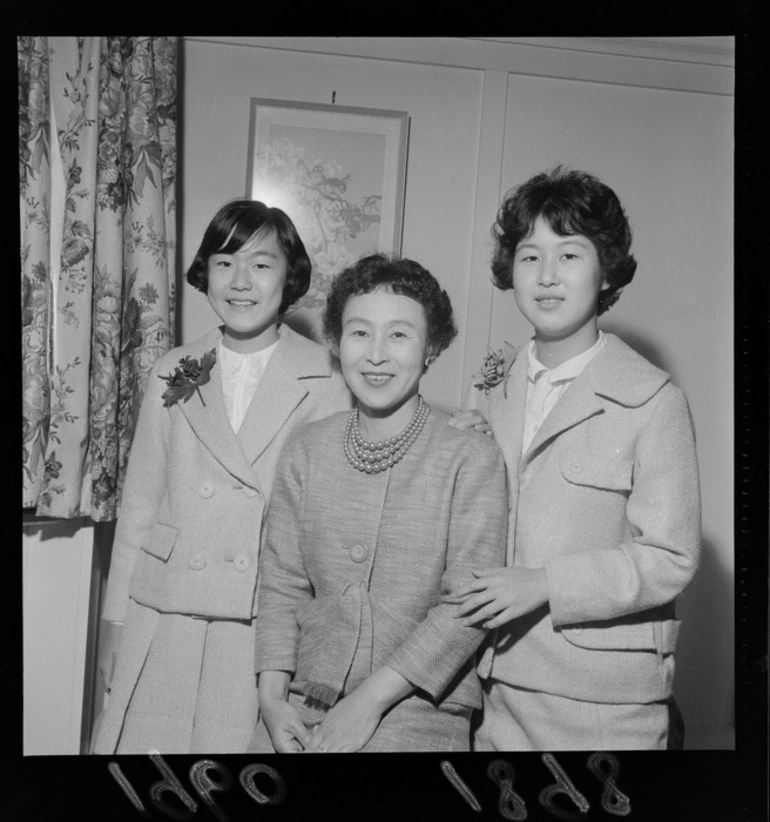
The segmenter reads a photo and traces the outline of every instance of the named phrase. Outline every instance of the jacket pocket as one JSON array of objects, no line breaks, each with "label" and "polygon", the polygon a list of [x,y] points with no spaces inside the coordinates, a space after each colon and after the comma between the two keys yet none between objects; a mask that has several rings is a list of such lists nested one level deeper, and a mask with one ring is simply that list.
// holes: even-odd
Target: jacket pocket
[{"label": "jacket pocket", "polygon": [[142,546],[144,551],[162,560],[166,561],[170,556],[179,533],[178,529],[172,526],[161,523],[154,523],[147,543]]},{"label": "jacket pocket", "polygon": [[633,461],[613,456],[606,456],[581,449],[568,449],[561,452],[559,460],[559,466],[563,477],[571,484],[625,492],[630,492],[633,482]]},{"label": "jacket pocket", "polygon": [[665,655],[674,652],[680,626],[680,620],[672,619],[660,621],[648,621],[632,623],[619,623],[601,626],[585,627],[579,626],[561,629],[562,636],[573,645],[583,648],[597,650],[611,650],[650,651]]}]

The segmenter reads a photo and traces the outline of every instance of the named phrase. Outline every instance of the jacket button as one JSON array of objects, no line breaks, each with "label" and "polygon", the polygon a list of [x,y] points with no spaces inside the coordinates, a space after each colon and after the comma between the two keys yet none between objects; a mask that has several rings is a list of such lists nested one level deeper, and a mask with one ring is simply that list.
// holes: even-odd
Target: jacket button
[{"label": "jacket button", "polygon": [[203,555],[199,554],[192,554],[188,560],[188,564],[191,569],[196,570],[201,570],[205,567],[207,563],[206,559]]},{"label": "jacket button", "polygon": [[353,561],[359,563],[364,561],[368,555],[368,546],[364,543],[354,543],[350,549],[350,556]]},{"label": "jacket button", "polygon": [[246,497],[251,498],[256,497],[259,492],[255,489],[247,486],[243,486],[243,492]]},{"label": "jacket button", "polygon": [[198,493],[200,497],[205,498],[210,498],[214,493],[214,486],[213,482],[208,480],[201,482],[198,488]]},{"label": "jacket button", "polygon": [[250,567],[251,563],[250,558],[246,555],[241,554],[241,555],[236,556],[233,562],[235,567],[238,571],[242,572],[246,570]]}]

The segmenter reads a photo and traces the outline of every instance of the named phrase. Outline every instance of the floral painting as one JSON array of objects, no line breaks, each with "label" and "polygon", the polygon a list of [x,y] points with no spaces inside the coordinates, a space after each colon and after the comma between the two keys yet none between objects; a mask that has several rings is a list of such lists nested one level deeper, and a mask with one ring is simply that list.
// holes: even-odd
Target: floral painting
[{"label": "floral painting", "polygon": [[283,209],[295,223],[313,264],[313,275],[309,292],[294,307],[318,310],[324,305],[331,278],[362,255],[376,251],[400,253],[408,117],[405,113],[332,106],[308,105],[253,98],[247,196]]}]

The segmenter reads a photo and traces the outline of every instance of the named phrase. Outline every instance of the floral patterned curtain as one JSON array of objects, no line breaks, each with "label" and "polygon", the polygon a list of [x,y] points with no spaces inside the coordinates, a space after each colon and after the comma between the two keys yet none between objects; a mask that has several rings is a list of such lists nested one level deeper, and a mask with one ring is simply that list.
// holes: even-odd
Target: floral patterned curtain
[{"label": "floral patterned curtain", "polygon": [[98,522],[116,518],[127,459],[145,383],[154,362],[174,344],[174,316],[177,39],[165,37],[25,37],[18,38],[22,315],[23,445],[23,506],[46,516],[69,518],[87,516]]}]

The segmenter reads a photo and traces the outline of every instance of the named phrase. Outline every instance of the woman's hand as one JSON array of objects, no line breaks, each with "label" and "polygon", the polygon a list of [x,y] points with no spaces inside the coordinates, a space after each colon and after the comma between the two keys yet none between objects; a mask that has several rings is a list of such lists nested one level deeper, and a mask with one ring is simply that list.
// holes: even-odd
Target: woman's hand
[{"label": "woman's hand", "polygon": [[291,677],[291,672],[276,670],[269,670],[259,673],[258,692],[261,716],[267,729],[276,752],[287,753],[302,751],[308,743],[311,735],[304,723],[297,708],[288,702],[288,694]]},{"label": "woman's hand", "polygon": [[311,738],[311,734],[305,726],[297,709],[286,700],[275,698],[260,698],[260,709],[262,718],[269,733],[275,752],[284,753],[300,752],[306,748]]},{"label": "woman's hand", "polygon": [[487,629],[498,627],[513,619],[524,615],[547,603],[549,598],[546,572],[544,568],[534,569],[515,567],[505,567],[473,572],[476,579],[450,596],[443,597],[441,601],[461,605],[455,617],[462,620],[464,626],[479,625]]},{"label": "woman's hand", "polygon": [[367,695],[364,689],[360,686],[342,699],[329,710],[324,719],[316,728],[306,748],[306,752],[355,752],[361,750],[369,740],[377,728],[381,719],[382,712]]},{"label": "woman's hand", "polygon": [[405,678],[387,665],[383,665],[346,696],[330,709],[323,721],[316,728],[305,752],[357,752],[365,746],[376,730],[385,711],[394,704],[408,695],[414,690],[414,686]]},{"label": "woman's hand", "polygon": [[117,658],[117,654],[124,624],[102,620],[99,627],[99,635],[97,657],[97,665],[104,691],[110,694]]},{"label": "woman's hand", "polygon": [[489,424],[486,419],[479,411],[474,409],[465,411],[461,409],[456,409],[451,412],[450,418],[447,424],[460,430],[464,430],[471,427],[480,432],[493,436],[493,433]]}]

